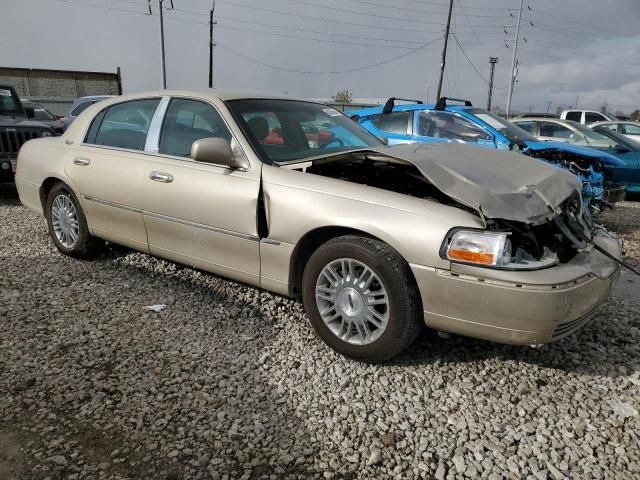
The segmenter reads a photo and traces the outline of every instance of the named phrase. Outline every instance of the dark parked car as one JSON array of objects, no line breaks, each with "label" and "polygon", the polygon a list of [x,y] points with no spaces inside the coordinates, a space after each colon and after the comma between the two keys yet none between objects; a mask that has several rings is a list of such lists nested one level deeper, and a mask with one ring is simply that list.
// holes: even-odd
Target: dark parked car
[{"label": "dark parked car", "polygon": [[0,182],[8,182],[13,181],[16,165],[17,154],[22,145],[30,139],[52,136],[54,132],[51,128],[41,123],[28,119],[33,112],[30,108],[25,108],[13,87],[0,85]]},{"label": "dark parked car", "polygon": [[[60,135],[64,132],[63,127],[64,123],[62,119],[55,115],[39,104],[23,99],[22,103],[29,115],[29,118],[49,126],[55,133]],[[34,113],[31,115],[31,111]]]}]

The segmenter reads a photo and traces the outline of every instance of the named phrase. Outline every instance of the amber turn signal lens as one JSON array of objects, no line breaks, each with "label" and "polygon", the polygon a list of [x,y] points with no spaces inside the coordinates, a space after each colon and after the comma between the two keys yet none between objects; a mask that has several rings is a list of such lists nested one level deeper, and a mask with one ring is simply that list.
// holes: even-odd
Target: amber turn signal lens
[{"label": "amber turn signal lens", "polygon": [[494,255],[490,253],[480,252],[476,252],[461,250],[449,250],[448,255],[450,259],[474,263],[489,265],[495,264],[494,259]]}]

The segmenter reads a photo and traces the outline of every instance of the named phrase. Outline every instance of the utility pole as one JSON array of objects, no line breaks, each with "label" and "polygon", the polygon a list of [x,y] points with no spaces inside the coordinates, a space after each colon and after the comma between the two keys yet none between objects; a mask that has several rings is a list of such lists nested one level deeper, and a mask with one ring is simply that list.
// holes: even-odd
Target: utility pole
[{"label": "utility pole", "polygon": [[214,21],[215,0],[214,0],[212,4],[212,9],[210,10],[209,27],[209,84],[209,88],[213,88],[213,50],[215,43],[213,37],[214,24],[217,24],[217,21]]},{"label": "utility pole", "polygon": [[164,0],[159,0],[159,9],[160,31],[161,53],[161,77],[162,89],[166,89],[166,72],[165,53],[164,34],[163,11],[163,4]]},{"label": "utility pole", "polygon": [[552,103],[552,101],[548,101],[548,103],[546,111],[548,113],[550,109],[550,107]]},{"label": "utility pole", "polygon": [[430,88],[430,84],[427,84],[426,97],[426,102],[428,105],[429,101],[429,96]]},{"label": "utility pole", "polygon": [[443,49],[441,62],[440,69],[440,75],[437,90],[436,97],[436,101],[441,97],[441,93],[444,74],[446,61],[446,57],[450,27],[453,5],[453,0],[449,0],[449,5],[447,21],[445,32],[444,44]]},{"label": "utility pole", "polygon": [[496,63],[498,63],[498,57],[489,57],[490,69],[489,88],[487,106],[487,110],[491,112],[492,95],[494,79],[494,75],[495,67]]},{"label": "utility pole", "polygon": [[506,112],[507,118],[510,118],[511,112],[511,105],[514,86],[515,82],[516,66],[517,49],[518,45],[520,24],[521,24],[522,11],[524,0],[520,0],[520,4],[518,16],[515,33],[513,53],[512,57],[511,74],[508,91],[507,104],[507,108]]}]

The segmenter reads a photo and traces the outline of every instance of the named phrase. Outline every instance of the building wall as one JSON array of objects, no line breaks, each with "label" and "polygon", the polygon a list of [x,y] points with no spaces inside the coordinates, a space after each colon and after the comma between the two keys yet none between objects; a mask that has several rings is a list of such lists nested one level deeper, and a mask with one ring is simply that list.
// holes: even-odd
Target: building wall
[{"label": "building wall", "polygon": [[52,70],[13,68],[0,67],[0,85],[12,85],[22,98],[26,98],[42,105],[56,115],[63,115],[77,97],[92,95],[116,95],[121,94],[121,85],[119,69],[116,73],[100,72],[87,72]]}]

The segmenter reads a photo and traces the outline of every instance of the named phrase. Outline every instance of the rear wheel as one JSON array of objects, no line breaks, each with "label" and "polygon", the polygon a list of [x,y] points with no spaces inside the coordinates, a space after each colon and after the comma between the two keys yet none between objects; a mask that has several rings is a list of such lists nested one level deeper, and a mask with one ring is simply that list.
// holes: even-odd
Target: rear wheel
[{"label": "rear wheel", "polygon": [[359,236],[344,236],[329,241],[314,252],[306,266],[303,277],[303,298],[305,309],[317,334],[334,350],[353,359],[372,363],[385,361],[399,353],[411,344],[420,332],[422,325],[420,302],[408,264],[389,246],[379,241]]},{"label": "rear wheel", "polygon": [[60,252],[73,257],[86,258],[94,256],[98,251],[103,242],[90,234],[85,216],[75,194],[63,183],[59,183],[52,188],[47,198],[45,213],[51,238]]}]

